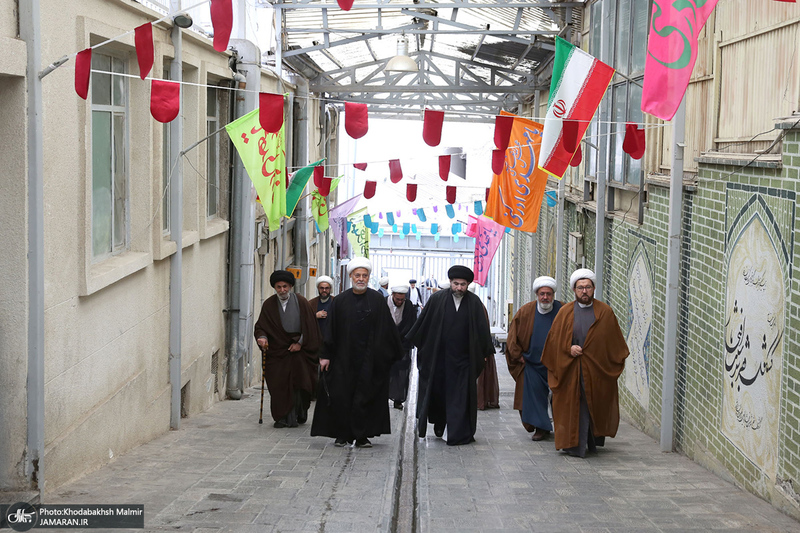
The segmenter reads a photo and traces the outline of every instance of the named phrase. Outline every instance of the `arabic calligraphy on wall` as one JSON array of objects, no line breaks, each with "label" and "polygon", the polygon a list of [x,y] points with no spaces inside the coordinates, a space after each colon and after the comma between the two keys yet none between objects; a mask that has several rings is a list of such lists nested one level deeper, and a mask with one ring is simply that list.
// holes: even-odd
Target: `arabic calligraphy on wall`
[{"label": "arabic calligraphy on wall", "polygon": [[640,242],[635,249],[629,270],[628,285],[628,300],[629,322],[628,335],[626,340],[630,351],[630,355],[625,369],[625,385],[646,411],[649,405],[649,363],[653,314],[653,296],[652,270],[647,252]]}]

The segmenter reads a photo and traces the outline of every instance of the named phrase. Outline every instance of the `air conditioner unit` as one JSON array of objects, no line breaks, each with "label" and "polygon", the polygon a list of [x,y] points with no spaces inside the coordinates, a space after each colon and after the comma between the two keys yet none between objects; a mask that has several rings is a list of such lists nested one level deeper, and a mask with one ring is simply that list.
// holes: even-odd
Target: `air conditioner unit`
[{"label": "air conditioner unit", "polygon": [[576,232],[569,232],[568,241],[568,256],[569,260],[575,263],[582,263],[584,254],[583,249],[583,234]]}]

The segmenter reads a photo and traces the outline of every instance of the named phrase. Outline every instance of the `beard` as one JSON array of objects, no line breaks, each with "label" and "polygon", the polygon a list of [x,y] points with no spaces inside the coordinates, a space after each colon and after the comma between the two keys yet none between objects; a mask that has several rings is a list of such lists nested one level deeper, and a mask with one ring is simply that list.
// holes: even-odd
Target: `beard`
[{"label": "beard", "polygon": [[289,299],[289,292],[286,293],[282,295],[279,293],[278,292],[278,297],[281,301],[285,301]]},{"label": "beard", "polygon": [[367,287],[367,283],[365,282],[355,282],[353,286],[354,291],[358,293],[365,292]]},{"label": "beard", "polygon": [[537,302],[540,312],[545,313],[547,313],[551,311],[553,307],[553,302],[550,302],[546,304],[545,303]]},{"label": "beard", "polygon": [[464,297],[464,292],[454,291],[452,291],[453,296],[456,298],[460,299]]}]

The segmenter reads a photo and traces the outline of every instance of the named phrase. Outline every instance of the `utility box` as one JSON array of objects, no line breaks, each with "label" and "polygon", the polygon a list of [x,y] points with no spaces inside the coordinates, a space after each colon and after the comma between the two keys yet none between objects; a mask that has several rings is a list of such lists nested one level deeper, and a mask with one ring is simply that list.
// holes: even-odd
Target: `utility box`
[{"label": "utility box", "polygon": [[569,232],[568,239],[568,256],[569,260],[575,263],[582,263],[584,254],[583,247],[583,234],[576,232]]}]

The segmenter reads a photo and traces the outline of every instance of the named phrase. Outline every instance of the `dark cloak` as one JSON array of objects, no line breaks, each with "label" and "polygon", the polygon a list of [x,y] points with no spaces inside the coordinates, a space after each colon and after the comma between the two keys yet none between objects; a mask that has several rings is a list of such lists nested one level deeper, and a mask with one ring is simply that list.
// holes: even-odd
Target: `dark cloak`
[{"label": "dark cloak", "polygon": [[[403,357],[392,365],[390,375],[389,398],[394,401],[402,403],[406,401],[408,392],[412,345],[411,341],[405,338],[408,333],[415,323],[417,316],[417,307],[411,304],[409,300],[405,300],[401,316],[401,320],[397,327],[401,339],[403,351]],[[391,310],[387,302],[387,308]]]},{"label": "dark cloak", "polygon": [[[465,401],[463,409],[467,418],[459,429],[452,427],[448,428],[448,443],[469,442],[473,439],[477,424],[477,378],[483,369],[485,358],[494,356],[494,348],[486,311],[479,297],[467,290],[459,308],[467,313],[466,318],[467,330],[454,331],[452,323],[445,320],[446,315],[451,315],[455,310],[451,288],[438,291],[432,295],[412,329],[407,336],[418,349],[417,358],[417,365],[419,369],[419,383],[417,413],[417,429],[419,437],[425,437],[430,416],[438,417],[437,413],[429,412],[434,394],[434,383],[446,377],[436,375],[436,370],[449,369],[443,365],[448,358],[448,345],[462,338],[466,345],[466,358],[468,365],[462,385],[467,389],[463,393]],[[461,417],[462,413],[447,412],[448,423],[451,416]]]},{"label": "dark cloak", "polygon": [[[309,400],[316,386],[317,376],[317,353],[320,347],[321,341],[314,311],[308,301],[302,296],[297,294],[301,328],[301,332],[286,332],[282,325],[280,315],[280,305],[277,295],[273,295],[264,302],[259,318],[255,325],[254,334],[256,338],[268,337],[268,348],[262,362],[264,376],[270,395],[270,406],[273,419],[277,421],[288,415],[295,406],[295,391],[303,391]],[[300,338],[300,335],[304,336],[300,351],[294,352],[288,350],[289,346]],[[309,408],[307,398],[304,407]]]},{"label": "dark cloak", "polygon": [[[317,312],[322,310],[329,311],[333,300],[335,296],[330,296],[326,302],[322,303],[319,296],[309,300],[316,317]],[[325,333],[327,328],[327,324],[328,318],[318,318],[316,319],[320,329],[321,338],[324,339]]]},{"label": "dark cloak", "polygon": [[311,432],[311,436],[326,436],[349,441],[390,433],[391,429],[388,402],[389,372],[392,364],[402,357],[401,340],[385,300],[379,292],[369,288],[363,295],[357,295],[350,289],[336,296],[328,312],[328,327],[319,359],[330,359],[329,369],[321,375]]}]

